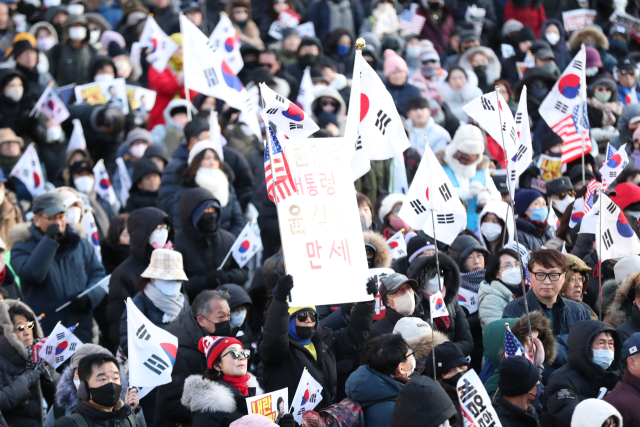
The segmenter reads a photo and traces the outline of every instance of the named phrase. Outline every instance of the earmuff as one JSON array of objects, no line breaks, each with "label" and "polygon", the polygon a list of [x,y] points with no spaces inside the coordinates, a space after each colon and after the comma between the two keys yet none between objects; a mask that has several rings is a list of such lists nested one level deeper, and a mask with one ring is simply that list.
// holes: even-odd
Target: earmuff
[{"label": "earmuff", "polygon": [[90,399],[89,385],[86,381],[82,380],[79,387],[78,388],[77,392],[78,398],[79,399],[83,401],[89,401]]}]

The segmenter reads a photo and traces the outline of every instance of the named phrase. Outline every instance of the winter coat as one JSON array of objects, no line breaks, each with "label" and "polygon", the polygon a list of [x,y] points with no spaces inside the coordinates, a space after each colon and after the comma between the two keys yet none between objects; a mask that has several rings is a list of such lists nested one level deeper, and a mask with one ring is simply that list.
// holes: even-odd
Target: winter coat
[{"label": "winter coat", "polygon": [[391,96],[394,101],[396,109],[401,113],[406,113],[406,108],[408,101],[412,98],[421,96],[420,90],[406,81],[401,85],[395,85],[390,83],[388,79],[384,79],[384,83],[387,90],[391,95]]},{"label": "winter coat", "polygon": [[[561,335],[568,334],[571,327],[577,322],[584,320],[590,320],[590,313],[579,303],[563,298],[558,295],[556,302],[553,306],[553,314],[554,318],[552,322],[554,335]],[[526,295],[508,303],[503,312],[502,318],[518,318],[525,313],[524,298],[527,298],[529,312],[536,311],[540,311],[548,317],[547,311],[542,308],[532,288],[526,293]]]},{"label": "winter coat", "polygon": [[515,318],[504,318],[497,321],[494,321],[488,325],[483,334],[483,346],[485,363],[481,372],[480,377],[487,392],[490,398],[494,397],[498,388],[499,374],[498,367],[504,356],[505,329],[505,322],[512,328],[517,319]]},{"label": "winter coat", "polygon": [[556,64],[561,71],[565,69],[568,64],[570,60],[567,46],[565,42],[566,38],[566,34],[563,24],[559,19],[549,18],[543,25],[541,31],[541,35],[540,39],[543,40],[548,41],[545,35],[547,27],[551,24],[555,25],[558,29],[560,34],[560,39],[555,45],[551,45],[551,48],[554,53],[555,59]]},{"label": "winter coat", "polygon": [[[346,105],[342,97],[337,90],[331,87],[326,87],[317,91],[314,98],[311,109],[315,113],[319,112],[323,111],[319,105],[318,106],[320,98],[325,97],[329,97],[336,101],[339,105],[339,109],[333,113],[336,115],[338,126],[343,136],[346,123]],[[313,115],[313,120],[317,122],[318,120],[316,114]]]},{"label": "winter coat", "polygon": [[77,390],[73,381],[74,377],[74,370],[71,366],[67,366],[64,370],[56,387],[55,395],[53,404],[48,410],[43,427],[52,427],[55,421],[63,416],[67,416],[71,415],[71,411],[77,404]]},{"label": "winter coat", "polygon": [[147,79],[149,89],[157,92],[156,100],[154,105],[150,112],[149,120],[147,124],[147,129],[151,131],[156,125],[165,124],[165,117],[163,113],[171,101],[174,97],[185,98],[184,86],[179,84],[177,76],[168,65],[162,72],[158,72],[154,67],[149,67]]},{"label": "winter coat", "polygon": [[[515,98],[515,101],[519,102],[521,94],[524,86],[528,87],[529,89],[536,80],[543,82],[545,86],[550,92],[558,78],[548,71],[540,67],[536,67],[528,69],[524,73],[522,79],[518,79],[516,84],[512,86]],[[544,98],[538,99],[528,92],[527,99],[527,106],[531,121],[530,127],[533,131],[539,122],[544,122],[539,113],[539,108]]]},{"label": "winter coat", "polygon": [[608,73],[613,74],[613,71],[617,64],[617,60],[612,54],[608,52],[609,46],[609,41],[600,29],[595,26],[588,26],[572,32],[568,42],[569,57],[574,57],[580,49],[583,43],[588,44],[588,38],[595,40],[596,46],[594,46],[599,52],[603,66]]},{"label": "winter coat", "polygon": [[[72,410],[72,414],[80,414],[84,419],[89,427],[138,427],[133,410],[121,400],[119,401],[111,412],[103,412],[103,411],[88,405],[83,401],[79,400],[77,406]],[[78,427],[71,417],[66,416],[59,419],[55,422],[54,427]]]},{"label": "winter coat", "polygon": [[489,284],[485,280],[481,284],[478,293],[479,306],[478,311],[483,333],[489,324],[502,318],[503,311],[507,304],[516,299],[512,291],[500,280],[496,279]]},{"label": "winter coat", "polygon": [[89,67],[92,57],[97,54],[96,49],[88,43],[89,36],[89,30],[87,34],[86,42],[78,49],[72,46],[70,41],[54,45],[47,53],[49,64],[49,71],[59,86],[64,86],[73,83],[80,85],[90,83],[89,77],[86,71]]},{"label": "winter coat", "polygon": [[463,107],[474,99],[482,95],[482,91],[477,87],[477,78],[475,82],[471,80],[468,74],[468,83],[459,91],[454,91],[447,81],[442,81],[438,83],[438,88],[444,102],[446,102],[449,107],[456,118],[462,122],[466,123],[470,120],[468,114],[464,112]]},{"label": "winter coat", "polygon": [[11,252],[11,264],[20,279],[24,300],[35,312],[47,314],[41,322],[44,331],[49,334],[60,320],[64,326],[79,324],[73,333],[83,342],[92,342],[92,318],[93,310],[105,296],[105,291],[99,286],[87,294],[90,300],[90,308],[85,312],[73,313],[68,307],[56,313],[55,310],[78,294],[94,285],[105,277],[104,267],[96,257],[94,248],[89,241],[79,236],[69,224],[66,228],[64,240],[60,243],[42,233],[34,224],[26,223],[15,227],[12,231],[16,236],[16,241]]},{"label": "winter coat", "polygon": [[416,12],[419,15],[425,17],[425,22],[420,33],[420,38],[432,41],[434,47],[438,53],[442,55],[445,51],[449,44],[450,35],[454,28],[454,20],[452,16],[451,8],[445,4],[442,10],[442,14],[437,23],[431,18],[431,13],[422,6],[420,3]]},{"label": "winter coat", "polygon": [[[259,346],[260,357],[264,364],[264,389],[268,392],[287,387],[292,390],[296,389],[304,367],[308,370],[311,376],[323,386],[322,398],[316,407],[321,408],[332,404],[337,393],[337,366],[340,361],[356,355],[362,344],[368,339],[372,324],[375,305],[373,301],[357,303],[354,307],[347,327],[338,331],[326,329],[320,324],[311,340],[316,350],[316,358],[301,344],[288,333],[290,318],[288,311],[288,304],[272,299],[265,317],[263,332],[263,339]],[[289,406],[293,400],[293,394],[289,394]]]},{"label": "winter coat", "polygon": [[[180,212],[183,228],[176,234],[175,249],[183,254],[184,271],[190,279],[184,283],[184,288],[190,300],[194,299],[199,292],[205,289],[213,289],[222,283],[216,282],[207,277],[207,273],[217,270],[237,238],[234,235],[225,230],[219,228],[212,237],[205,235],[195,228],[191,220],[193,213],[199,205],[208,200],[212,200],[214,196],[207,190],[199,187],[188,191],[181,199]],[[226,283],[234,283],[242,286],[246,281],[248,276],[247,268],[240,268],[232,256],[224,264],[223,270],[230,276]]]},{"label": "winter coat", "polygon": [[[148,242],[151,234],[160,223],[171,223],[171,219],[163,212],[155,208],[143,208],[132,213],[127,220],[127,226],[130,236],[130,256],[114,270],[110,278],[106,312],[107,320],[110,324],[109,337],[113,350],[117,349],[120,339],[120,318],[126,307],[125,302],[128,297],[132,297],[139,291],[140,275],[149,265],[153,248]],[[168,241],[173,241],[173,227],[170,225]]]},{"label": "winter coat", "polygon": [[[501,72],[501,65],[499,60],[493,50],[483,46],[479,46],[466,50],[461,56],[458,65],[465,69],[468,74],[474,73],[478,79],[478,87],[485,93],[490,92],[490,89],[494,89],[493,83],[500,78]],[[476,74],[471,63],[471,58],[478,53],[482,53],[488,58],[488,65],[483,77],[482,75]]]},{"label": "winter coat", "polygon": [[411,119],[407,119],[406,123],[410,133],[409,137],[411,146],[413,148],[422,156],[425,151],[425,136],[430,148],[434,153],[446,147],[451,141],[451,137],[445,129],[436,123],[433,117],[429,117],[426,126],[423,128],[418,128],[413,125]]},{"label": "winter coat", "polygon": [[367,365],[363,365],[350,375],[346,383],[346,393],[347,397],[354,400],[365,406],[363,409],[365,426],[370,427],[387,427],[395,405],[395,399],[402,388],[403,384],[393,379],[389,376],[378,372],[372,369]]},{"label": "winter coat", "polygon": [[251,373],[247,384],[249,388],[248,396],[244,396],[234,387],[225,381],[204,379],[201,374],[188,376],[185,382],[183,394],[181,400],[182,404],[191,411],[192,415],[191,427],[227,427],[234,421],[248,414],[246,398],[264,394],[259,386],[256,378]]},{"label": "winter coat", "polygon": [[[333,0],[320,0],[319,1],[312,3],[308,11],[307,16],[310,21],[314,23],[316,37],[321,40],[324,40],[325,36],[330,33],[332,29],[331,14],[329,7],[326,2]],[[349,2],[350,10],[353,20],[353,28],[356,33],[360,27],[365,17],[362,5],[359,1],[351,0],[346,0]],[[356,35],[352,34],[352,40]]]},{"label": "winter coat", "polygon": [[[610,327],[602,322],[589,320],[575,323],[567,339],[568,349],[568,364],[554,372],[550,377],[545,390],[546,402],[546,408],[558,427],[570,427],[572,415],[578,403],[586,399],[598,397],[601,386],[611,391],[620,380],[620,374],[617,370],[620,362],[620,352],[621,344],[617,333]],[[594,338],[603,331],[611,334],[614,340],[615,355],[613,363],[605,370],[591,361],[591,345]]]},{"label": "winter coat", "polygon": [[633,156],[631,156],[632,149],[633,133],[628,127],[630,120],[635,117],[640,116],[640,104],[631,104],[624,107],[616,125],[618,131],[618,135],[611,139],[610,143],[613,148],[618,149],[624,144],[627,144],[626,148],[630,161],[633,161]]},{"label": "winter coat", "polygon": [[527,411],[525,411],[509,402],[502,397],[498,397],[492,401],[493,407],[497,414],[502,427],[540,427],[540,422],[536,410],[530,405]]},{"label": "winter coat", "polygon": [[529,5],[521,7],[516,7],[513,1],[509,0],[506,4],[504,11],[504,23],[511,19],[514,19],[522,23],[531,27],[537,39],[539,39],[541,34],[542,26],[547,19],[543,5],[533,6]]},{"label": "winter coat", "polygon": [[478,222],[477,229],[475,233],[484,247],[491,253],[498,251],[501,247],[500,245],[503,240],[502,234],[499,239],[499,244],[492,248],[490,242],[485,238],[480,229],[484,218],[489,212],[495,215],[503,222],[506,227],[503,227],[503,233],[507,233],[505,237],[507,242],[514,239],[513,224],[513,219],[512,214],[508,214],[510,211],[507,204],[500,201],[488,201],[485,205],[478,217]]},{"label": "winter coat", "polygon": [[116,250],[107,244],[106,240],[102,240],[100,243],[102,259],[102,262],[105,268],[105,273],[108,275],[112,273],[123,261],[129,257],[129,245],[118,244]]},{"label": "winter coat", "polygon": [[175,364],[171,376],[171,382],[157,388],[155,427],[173,427],[177,424],[190,425],[192,420],[191,411],[181,403],[185,381],[190,375],[202,375],[207,368],[205,355],[198,348],[199,339],[209,334],[197,323],[190,310],[183,313],[166,327],[166,331],[172,334],[178,338],[178,347]]},{"label": "winter coat", "polygon": [[[441,253],[438,258],[441,271],[443,272],[443,281],[446,292],[444,299],[445,304],[449,313],[449,328],[442,330],[432,324],[430,312],[430,305],[425,298],[423,305],[424,307],[424,312],[421,318],[425,321],[431,324],[434,330],[438,330],[446,335],[461,351],[466,356],[470,354],[473,348],[473,339],[470,331],[468,322],[464,311],[458,303],[458,291],[460,287],[460,274],[457,266],[451,258]],[[423,279],[426,275],[427,271],[433,274],[436,269],[436,256],[422,257],[414,259],[409,268],[407,276],[418,281],[420,285],[418,292],[419,296],[422,296]],[[382,330],[381,333],[391,333],[400,316],[398,318],[392,322],[391,330]],[[389,320],[393,320],[393,310],[387,309],[387,318],[391,312],[392,316]],[[379,323],[385,321],[385,317],[374,325],[373,331]]]},{"label": "winter coat", "polygon": [[[11,128],[17,135],[25,140],[25,144],[34,142],[40,145],[46,143],[46,118],[42,117],[28,116],[38,99],[36,95],[29,93],[30,84],[21,72],[14,69],[6,69],[0,69],[0,82],[3,84],[0,87],[0,126],[3,128]],[[14,77],[18,77],[22,82],[24,90],[22,98],[17,102],[6,97],[3,93],[5,87]]]},{"label": "winter coat", "polygon": [[623,426],[636,427],[640,426],[640,379],[632,374],[628,369],[623,369],[622,381],[609,393],[602,399],[616,408],[623,417]]},{"label": "winter coat", "polygon": [[[14,327],[8,310],[13,307],[17,307],[27,310],[35,317],[33,311],[23,302],[12,300],[5,300],[0,306],[0,324],[2,328],[2,334],[0,338],[0,410],[10,426],[41,427],[43,422],[42,413],[43,409],[42,405],[43,397],[41,386],[46,382],[40,379],[39,371],[27,370],[26,363],[28,356],[27,348],[22,343],[14,331]],[[42,330],[37,320],[33,332],[34,338],[43,338]]]},{"label": "winter coat", "polygon": [[640,331],[640,311],[634,303],[636,292],[640,291],[640,273],[636,272],[626,277],[622,282],[616,293],[613,303],[609,307],[607,311],[611,316],[621,309],[626,315],[626,322],[616,328],[620,338],[621,342],[626,341],[633,334]]},{"label": "winter coat", "polygon": [[516,218],[516,225],[519,243],[530,251],[541,249],[549,239],[554,238],[553,233],[549,227],[544,232],[540,232],[540,230],[530,222],[523,218]]}]

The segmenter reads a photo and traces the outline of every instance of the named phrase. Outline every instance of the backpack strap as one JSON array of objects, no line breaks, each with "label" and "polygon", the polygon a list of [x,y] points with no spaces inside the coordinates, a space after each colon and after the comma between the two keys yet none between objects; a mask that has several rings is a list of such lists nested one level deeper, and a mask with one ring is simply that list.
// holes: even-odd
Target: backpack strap
[{"label": "backpack strap", "polygon": [[69,417],[73,420],[77,427],[88,427],[88,425],[86,421],[82,415],[78,413],[72,413]]},{"label": "backpack strap", "polygon": [[396,396],[393,396],[381,399],[370,401],[364,402],[360,402],[360,406],[361,406],[363,410],[378,403],[387,402],[396,402],[397,398],[397,394]]}]

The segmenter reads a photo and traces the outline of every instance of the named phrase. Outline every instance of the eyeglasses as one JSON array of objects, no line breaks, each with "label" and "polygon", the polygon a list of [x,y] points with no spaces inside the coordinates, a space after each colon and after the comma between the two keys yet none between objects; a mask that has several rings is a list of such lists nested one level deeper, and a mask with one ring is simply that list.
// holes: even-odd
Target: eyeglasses
[{"label": "eyeglasses", "polygon": [[24,328],[30,329],[30,330],[34,328],[35,324],[34,320],[24,325],[17,326],[16,329],[21,332],[22,332],[26,329]]},{"label": "eyeglasses", "polygon": [[168,228],[169,228],[167,224],[159,224],[158,226],[157,224],[156,230],[160,230],[163,229],[168,230]]},{"label": "eyeglasses", "polygon": [[633,76],[635,74],[635,70],[632,69],[630,70],[619,69],[618,71],[620,74],[621,75],[628,75],[626,74]]},{"label": "eyeglasses", "polygon": [[316,322],[317,320],[317,313],[312,311],[304,311],[306,312],[297,313],[296,316],[297,320],[301,322],[305,322],[310,317],[311,321]]},{"label": "eyeglasses", "polygon": [[411,357],[415,355],[415,351],[414,350],[410,350],[410,353],[406,356],[404,364],[405,363],[407,363],[407,362]]},{"label": "eyeglasses", "polygon": [[580,277],[574,277],[570,279],[570,283],[575,284],[577,282],[583,284],[584,282],[584,280],[582,276],[578,276]]},{"label": "eyeglasses", "polygon": [[531,272],[535,277],[538,281],[543,281],[547,278],[554,282],[559,280],[562,274],[563,273],[559,273],[553,272],[554,273],[535,272]]},{"label": "eyeglasses", "polygon": [[480,253],[476,253],[474,256],[474,254],[470,254],[467,258],[467,260],[471,260],[476,261],[483,260],[485,256]]},{"label": "eyeglasses", "polygon": [[225,357],[227,355],[231,355],[231,357],[235,360],[239,359],[241,356],[245,358],[244,359],[248,360],[250,357],[250,350],[246,349],[241,350],[231,349],[221,357]]},{"label": "eyeglasses", "polygon": [[521,264],[517,262],[513,263],[508,262],[506,263],[505,263],[500,266],[500,270],[504,270],[512,268],[520,268],[521,266]]}]

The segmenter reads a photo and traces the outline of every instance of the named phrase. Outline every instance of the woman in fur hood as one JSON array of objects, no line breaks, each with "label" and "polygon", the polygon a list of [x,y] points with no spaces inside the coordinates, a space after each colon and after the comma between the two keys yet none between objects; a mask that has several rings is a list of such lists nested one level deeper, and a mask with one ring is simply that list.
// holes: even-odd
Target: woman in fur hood
[{"label": "woman in fur hood", "polygon": [[595,25],[593,26],[588,26],[573,32],[570,37],[568,43],[569,51],[569,56],[572,57],[576,55],[580,49],[582,44],[596,48],[600,55],[603,66],[608,73],[612,74],[617,63],[616,58],[608,52],[609,46],[609,41],[601,29]]},{"label": "woman in fur hood", "polygon": [[181,403],[191,411],[192,415],[191,427],[227,427],[234,421],[248,414],[245,398],[255,396],[263,393],[255,377],[247,371],[250,350],[245,350],[241,342],[232,337],[220,337],[206,336],[200,339],[198,347],[205,354],[207,362],[207,369],[203,375],[193,375],[188,377],[185,382]]},{"label": "woman in fur hood", "polygon": [[[626,341],[633,334],[640,331],[640,309],[637,302],[640,295],[640,272],[635,271],[624,278],[616,293],[613,303],[608,308],[607,313],[611,316],[615,316],[619,311],[623,311],[626,315],[626,322],[616,328],[621,342]],[[624,260],[618,262],[622,263]]]}]

